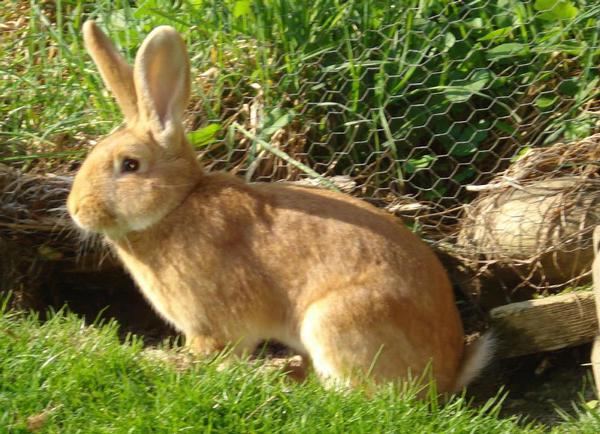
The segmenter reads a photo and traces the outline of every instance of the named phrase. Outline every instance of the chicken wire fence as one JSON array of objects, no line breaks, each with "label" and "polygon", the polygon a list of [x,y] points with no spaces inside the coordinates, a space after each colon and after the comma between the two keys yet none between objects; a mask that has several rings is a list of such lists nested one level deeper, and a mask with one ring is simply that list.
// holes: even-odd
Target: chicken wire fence
[{"label": "chicken wire fence", "polygon": [[[525,283],[535,288],[552,289],[586,281],[591,260],[591,229],[600,219],[598,209],[599,111],[600,4],[592,0],[408,0],[348,1],[236,0],[73,2],[63,1],[64,15],[58,20],[59,6],[44,1],[25,25],[47,30],[55,41],[44,53],[47,62],[59,60],[57,80],[46,69],[43,77],[49,101],[55,87],[66,107],[73,107],[75,122],[81,126],[82,110],[97,108],[83,134],[84,138],[107,132],[103,125],[114,125],[116,109],[102,86],[96,69],[82,49],[80,27],[82,20],[93,17],[131,61],[144,36],[158,24],[174,25],[187,42],[192,65],[193,95],[186,121],[190,140],[208,169],[227,169],[252,181],[295,181],[338,189],[369,201],[398,215],[446,258],[455,282],[464,282],[472,294],[488,281],[513,292]],[[22,109],[14,109],[4,123],[23,130]],[[25,101],[29,94],[22,87],[18,97]],[[9,67],[13,57],[2,59]],[[63,24],[63,34],[54,22]]]},{"label": "chicken wire fence", "polygon": [[[252,181],[295,180],[337,188],[373,202],[401,216],[426,239],[460,259],[469,277],[485,275],[494,266],[494,281],[510,267],[512,277],[499,279],[512,291],[524,282],[540,288],[564,287],[587,277],[591,258],[591,230],[600,217],[595,211],[598,192],[598,115],[599,6],[593,2],[543,1],[506,1],[398,2],[377,13],[377,7],[348,8],[345,13],[333,17],[303,21],[302,6],[290,8],[284,17],[275,17],[255,4],[246,11],[248,21],[239,27],[237,52],[211,51],[212,60],[219,57],[220,67],[212,66],[197,74],[196,87],[203,95],[193,109],[192,142],[199,141],[204,162],[211,167],[231,169]],[[251,26],[262,26],[276,37],[240,38]],[[318,21],[321,26],[314,29],[305,27]],[[298,43],[295,47],[284,46],[291,41]]]}]

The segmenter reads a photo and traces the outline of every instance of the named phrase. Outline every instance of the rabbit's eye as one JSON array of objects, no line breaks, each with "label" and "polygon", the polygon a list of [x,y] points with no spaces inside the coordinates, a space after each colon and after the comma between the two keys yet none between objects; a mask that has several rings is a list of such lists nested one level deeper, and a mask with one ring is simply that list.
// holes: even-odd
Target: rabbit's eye
[{"label": "rabbit's eye", "polygon": [[122,163],[121,170],[123,172],[136,172],[139,168],[140,164],[138,160],[130,158],[125,158]]}]

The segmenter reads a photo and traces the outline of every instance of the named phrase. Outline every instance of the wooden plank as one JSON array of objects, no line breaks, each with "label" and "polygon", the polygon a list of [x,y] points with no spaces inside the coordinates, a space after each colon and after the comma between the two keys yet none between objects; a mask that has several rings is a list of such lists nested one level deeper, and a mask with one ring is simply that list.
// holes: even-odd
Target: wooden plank
[{"label": "wooden plank", "polygon": [[490,315],[493,327],[496,331],[499,341],[497,356],[501,358],[507,358],[547,351],[556,350],[593,341],[598,332],[598,321],[593,291],[581,291],[572,293],[525,301],[501,306],[490,311]]},{"label": "wooden plank", "polygon": [[[595,258],[592,267],[593,281],[596,304],[596,313],[599,322],[600,320],[600,240],[600,226],[596,226],[593,236],[593,247]],[[596,329],[596,335],[592,346],[591,361],[597,394],[600,398],[600,334],[598,329]]]}]

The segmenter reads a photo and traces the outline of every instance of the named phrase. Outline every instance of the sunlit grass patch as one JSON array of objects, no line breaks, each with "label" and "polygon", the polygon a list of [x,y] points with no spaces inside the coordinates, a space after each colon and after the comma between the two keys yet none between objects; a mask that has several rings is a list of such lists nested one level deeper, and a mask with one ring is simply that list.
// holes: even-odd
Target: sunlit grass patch
[{"label": "sunlit grass patch", "polygon": [[[76,315],[60,312],[42,324],[34,315],[4,311],[0,316],[0,424],[12,432],[27,432],[27,428],[38,423],[47,432],[182,432],[361,432],[542,432],[540,427],[518,425],[515,418],[499,419],[500,403],[492,401],[480,408],[470,408],[463,397],[455,397],[449,402],[431,397],[419,401],[410,389],[402,393],[396,389],[383,387],[372,396],[362,392],[325,390],[312,375],[304,384],[291,383],[278,371],[260,368],[256,363],[240,361],[220,370],[221,359],[199,359],[184,366],[147,356],[140,339],[132,337],[123,343],[119,341],[116,322],[88,327]],[[164,348],[168,352],[177,350]]]}]

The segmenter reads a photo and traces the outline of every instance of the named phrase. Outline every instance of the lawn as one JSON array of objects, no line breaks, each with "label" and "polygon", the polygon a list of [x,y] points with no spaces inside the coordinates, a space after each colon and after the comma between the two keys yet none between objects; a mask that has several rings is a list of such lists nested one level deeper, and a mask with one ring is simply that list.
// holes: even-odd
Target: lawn
[{"label": "lawn", "polygon": [[[313,377],[303,384],[291,383],[277,371],[260,368],[260,363],[240,361],[223,370],[218,369],[220,359],[197,360],[184,366],[164,359],[148,356],[141,339],[133,336],[120,342],[117,323],[87,325],[75,315],[61,312],[41,323],[35,315],[4,310],[0,314],[0,428],[15,434],[35,431],[52,433],[139,432],[224,432],[320,432],[477,433],[534,433],[548,431],[547,427],[512,418],[499,418],[500,404],[498,399],[476,407],[470,406],[463,397],[455,397],[445,403],[432,397],[419,401],[410,390],[399,391],[383,387],[373,397],[359,391],[325,391]],[[579,405],[577,415],[552,428],[551,432],[600,432],[600,415]],[[175,356],[181,352],[166,344],[163,350]]]}]

